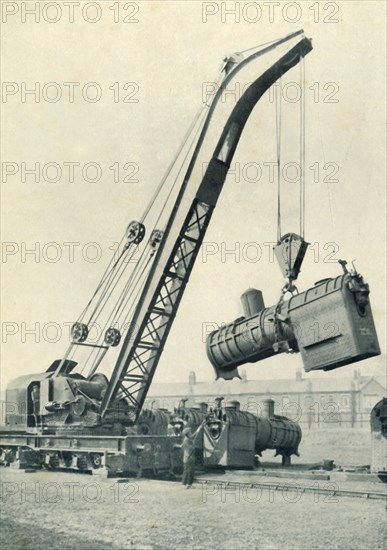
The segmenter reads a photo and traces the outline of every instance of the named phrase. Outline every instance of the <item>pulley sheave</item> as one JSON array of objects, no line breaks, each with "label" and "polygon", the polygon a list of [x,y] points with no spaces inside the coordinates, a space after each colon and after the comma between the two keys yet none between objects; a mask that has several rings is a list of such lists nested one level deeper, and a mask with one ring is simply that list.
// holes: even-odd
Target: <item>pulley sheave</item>
[{"label": "pulley sheave", "polygon": [[132,243],[139,244],[143,239],[145,235],[145,226],[141,222],[135,221],[133,221],[129,223],[127,230],[127,242],[128,244]]},{"label": "pulley sheave", "polygon": [[307,248],[309,244],[300,236],[294,233],[287,233],[279,239],[278,243],[274,248],[274,252],[284,277],[290,280],[296,280],[300,272],[301,267]]}]

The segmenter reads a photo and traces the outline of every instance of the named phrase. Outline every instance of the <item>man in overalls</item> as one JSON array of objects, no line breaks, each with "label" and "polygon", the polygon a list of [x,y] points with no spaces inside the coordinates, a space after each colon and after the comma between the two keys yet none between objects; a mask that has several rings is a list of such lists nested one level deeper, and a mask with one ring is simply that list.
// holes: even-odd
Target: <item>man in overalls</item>
[{"label": "man in overalls", "polygon": [[182,433],[184,437],[182,445],[183,453],[183,463],[184,465],[182,481],[183,487],[184,485],[186,489],[190,489],[194,480],[195,470],[195,449],[196,439],[199,433],[202,428],[203,424],[201,424],[193,434],[191,428],[185,428]]}]

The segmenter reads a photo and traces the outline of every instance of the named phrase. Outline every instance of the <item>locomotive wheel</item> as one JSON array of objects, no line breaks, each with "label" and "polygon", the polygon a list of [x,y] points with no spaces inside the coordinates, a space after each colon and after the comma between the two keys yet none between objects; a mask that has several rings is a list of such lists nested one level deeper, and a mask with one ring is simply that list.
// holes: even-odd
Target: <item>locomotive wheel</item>
[{"label": "locomotive wheel", "polygon": [[50,468],[55,469],[59,467],[60,463],[59,457],[56,453],[55,455],[51,455],[49,458],[49,464]]},{"label": "locomotive wheel", "polygon": [[5,466],[9,466],[12,463],[16,461],[16,449],[14,448],[10,448],[6,449],[3,449],[4,455],[4,460]]},{"label": "locomotive wheel", "polygon": [[88,461],[86,456],[82,455],[77,458],[77,468],[81,470],[86,470],[88,466]]},{"label": "locomotive wheel", "polygon": [[62,455],[63,460],[66,468],[70,468],[72,465],[73,460],[73,456],[72,454],[68,452],[64,452]]},{"label": "locomotive wheel", "polygon": [[97,469],[101,467],[102,465],[102,455],[97,453],[91,453],[89,456],[90,462],[93,469]]}]

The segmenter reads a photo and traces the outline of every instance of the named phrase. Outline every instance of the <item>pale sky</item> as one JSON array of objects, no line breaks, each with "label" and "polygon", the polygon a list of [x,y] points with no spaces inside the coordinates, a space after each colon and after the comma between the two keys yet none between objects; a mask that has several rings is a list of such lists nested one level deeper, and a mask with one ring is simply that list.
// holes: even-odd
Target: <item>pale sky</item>
[{"label": "pale sky", "polygon": [[[82,16],[83,1],[74,12],[74,22],[69,22],[68,8],[59,2],[48,11],[40,3],[39,21],[21,11],[7,14],[3,26],[2,81],[7,83],[2,105],[2,242],[2,381],[6,383],[17,375],[43,371],[67,349],[68,324],[75,320],[92,294],[128,221],[139,218],[203,99],[203,92],[213,80],[225,55],[276,39],[302,27],[313,42],[313,51],[306,57],[306,240],[311,242],[297,286],[301,291],[323,278],[341,274],[336,259],[356,260],[356,266],[370,285],[372,306],[383,355],[385,350],[386,265],[385,260],[385,75],[384,2],[321,2],[317,13],[314,2],[283,2],[271,12],[262,2],[239,3],[236,14],[226,11],[236,3],[176,1],[156,2],[97,2],[100,12],[90,6]],[[203,336],[208,323],[230,322],[242,314],[239,297],[249,286],[262,289],[267,307],[277,301],[284,280],[269,250],[276,237],[276,187],[269,180],[269,163],[275,162],[275,117],[273,101],[267,96],[256,107],[234,157],[235,175],[230,173],[206,237],[206,247],[196,264],[154,381],[186,381],[192,369],[200,380],[211,380],[214,374],[205,354]],[[300,355],[284,355],[244,367],[250,379],[292,377],[302,364]],[[298,105],[284,100],[282,146],[284,163],[298,159]],[[297,187],[288,182],[283,189],[283,232],[298,232]],[[318,376],[348,376],[358,367],[363,375],[381,373],[379,358]],[[97,163],[103,174],[95,184],[81,176],[86,163]],[[45,163],[57,163],[63,170],[58,182],[48,181],[53,174],[44,170]],[[286,78],[290,95],[300,76],[297,67]],[[24,171],[39,162],[40,182]],[[96,263],[87,259],[97,250],[88,244],[96,243],[102,257]],[[103,94],[97,103],[83,99],[91,97],[96,90]],[[255,250],[263,252],[258,262],[247,255]],[[69,181],[68,163],[74,163],[74,181]],[[56,344],[52,325],[61,328]],[[57,102],[50,102],[57,92],[62,95]],[[59,251],[58,261],[46,261]],[[35,87],[38,96],[24,93]],[[118,166],[120,182],[113,181]],[[36,256],[24,252],[36,248]],[[230,107],[237,96],[229,95]],[[129,171],[138,166],[136,176]]]}]

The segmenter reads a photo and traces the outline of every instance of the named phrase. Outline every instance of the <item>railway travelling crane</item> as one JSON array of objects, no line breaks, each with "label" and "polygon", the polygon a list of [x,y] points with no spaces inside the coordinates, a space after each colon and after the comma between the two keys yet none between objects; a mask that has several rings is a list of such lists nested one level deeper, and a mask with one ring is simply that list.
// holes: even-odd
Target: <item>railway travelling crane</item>
[{"label": "railway travelling crane", "polygon": [[[16,378],[7,387],[7,402],[17,403],[17,408],[6,415],[7,433],[1,440],[19,442],[14,433],[26,433],[33,428],[42,434],[55,437],[55,445],[50,438],[48,445],[63,453],[69,452],[68,438],[73,436],[75,449],[108,447],[108,436],[127,434],[127,429],[138,421],[150,386],[221,191],[244,128],[254,108],[266,91],[295,66],[312,50],[312,42],[299,31],[257,49],[245,57],[240,54],[227,58],[219,79],[219,88],[209,105],[203,105],[186,135],[182,145],[141,219],[130,223],[121,242],[118,252],[112,259],[93,296],[72,328],[72,340],[64,357],[53,362],[46,372]],[[298,41],[251,83],[234,106],[217,141],[204,175],[199,178],[197,174],[198,159],[217,105],[228,85],[242,69],[258,58],[298,38]],[[270,355],[283,340],[292,341],[281,326],[284,304],[271,311],[281,339],[265,340],[265,345],[270,347],[269,355],[264,349],[259,358]],[[301,239],[296,259],[284,254],[289,284],[296,278],[306,245]],[[108,376],[101,371],[107,351],[119,349],[112,373]],[[102,319],[105,328],[99,341],[91,341],[90,332],[97,319]],[[155,207],[157,211],[155,224],[146,242],[146,218]],[[350,281],[358,285],[352,292],[359,297],[367,296],[367,290],[354,275]],[[233,370],[238,361],[230,360],[224,370]],[[43,440],[38,438],[33,445],[36,450],[44,445]],[[142,251],[138,262],[130,262],[142,246]],[[217,338],[219,355],[224,358],[224,349]],[[166,205],[174,194],[175,200],[168,212]],[[80,352],[87,352],[85,360],[76,360]],[[229,331],[222,342],[228,347]],[[375,354],[379,351],[374,347],[369,353]],[[284,242],[279,239],[279,247],[286,246]],[[219,366],[217,362],[210,356],[214,365]],[[257,343],[252,343],[256,353]],[[126,269],[133,269],[128,276]],[[253,316],[261,312],[252,311]]]}]

